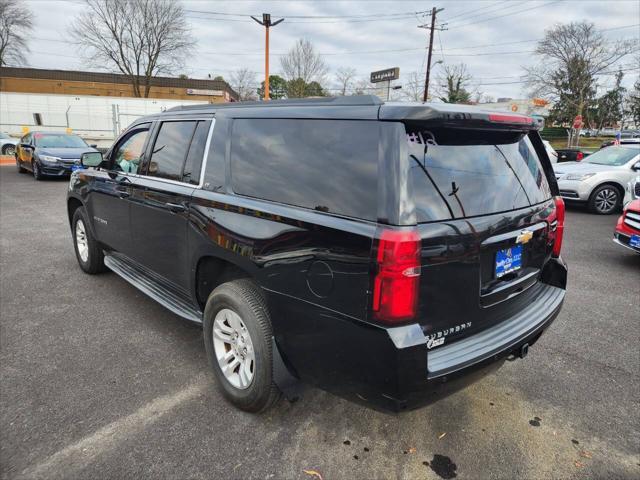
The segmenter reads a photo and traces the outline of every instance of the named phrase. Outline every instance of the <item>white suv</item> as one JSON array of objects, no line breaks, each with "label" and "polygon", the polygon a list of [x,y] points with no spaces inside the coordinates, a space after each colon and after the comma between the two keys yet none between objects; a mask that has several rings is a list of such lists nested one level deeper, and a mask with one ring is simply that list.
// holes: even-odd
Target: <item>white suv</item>
[{"label": "white suv", "polygon": [[590,210],[595,213],[602,214],[611,214],[620,208],[628,183],[637,176],[640,171],[640,145],[623,145],[607,147],[587,157],[580,162],[566,162],[553,165],[561,196],[568,201],[587,203]]}]

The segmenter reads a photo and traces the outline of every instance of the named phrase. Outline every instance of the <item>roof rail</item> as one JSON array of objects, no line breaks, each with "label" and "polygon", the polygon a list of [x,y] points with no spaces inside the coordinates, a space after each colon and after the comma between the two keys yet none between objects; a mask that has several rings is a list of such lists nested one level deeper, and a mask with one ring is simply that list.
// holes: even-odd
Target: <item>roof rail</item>
[{"label": "roof rail", "polygon": [[213,104],[181,105],[167,109],[166,111],[191,110],[228,108],[253,107],[258,106],[266,107],[289,106],[317,106],[321,105],[334,106],[374,106],[383,104],[379,97],[372,95],[359,95],[355,96],[324,97],[314,98],[301,98],[265,101],[256,101],[236,102]]}]

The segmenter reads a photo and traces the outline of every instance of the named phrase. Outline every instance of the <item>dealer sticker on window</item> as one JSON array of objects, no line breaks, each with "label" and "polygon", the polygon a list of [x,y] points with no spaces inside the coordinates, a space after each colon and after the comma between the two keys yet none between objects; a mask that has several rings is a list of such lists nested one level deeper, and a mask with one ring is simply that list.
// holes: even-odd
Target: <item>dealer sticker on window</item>
[{"label": "dealer sticker on window", "polygon": [[516,246],[499,250],[496,254],[495,273],[497,279],[509,273],[519,270],[522,265],[522,254],[523,248],[521,244]]}]

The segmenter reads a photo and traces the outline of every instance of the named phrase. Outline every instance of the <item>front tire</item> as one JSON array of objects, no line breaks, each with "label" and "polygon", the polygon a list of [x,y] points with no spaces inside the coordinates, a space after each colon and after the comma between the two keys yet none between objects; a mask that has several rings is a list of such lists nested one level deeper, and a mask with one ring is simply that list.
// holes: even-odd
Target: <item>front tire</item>
[{"label": "front tire", "polygon": [[249,279],[240,279],[225,283],[216,288],[210,295],[205,308],[203,330],[205,347],[210,365],[213,370],[220,391],[229,402],[243,410],[256,413],[269,409],[280,397],[280,392],[274,382],[273,377],[272,328],[264,297],[258,286]]},{"label": "front tire", "polygon": [[84,272],[90,274],[95,274],[106,270],[104,263],[104,254],[94,237],[88,226],[89,224],[86,212],[83,206],[76,209],[72,218],[72,233],[76,257],[79,265]]},{"label": "front tire", "polygon": [[619,209],[622,199],[622,195],[618,188],[610,184],[606,184],[598,187],[593,191],[589,199],[588,206],[590,211],[597,214],[604,215],[612,214]]},{"label": "front tire", "polygon": [[37,161],[34,160],[32,163],[32,172],[35,180],[38,181],[43,180],[44,176]]}]

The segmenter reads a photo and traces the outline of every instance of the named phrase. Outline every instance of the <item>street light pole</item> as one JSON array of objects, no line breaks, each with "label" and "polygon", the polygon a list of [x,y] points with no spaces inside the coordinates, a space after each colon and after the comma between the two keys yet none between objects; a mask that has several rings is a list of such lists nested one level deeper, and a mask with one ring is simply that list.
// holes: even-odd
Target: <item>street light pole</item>
[{"label": "street light pole", "polygon": [[270,89],[269,84],[269,27],[275,26],[285,20],[281,19],[271,23],[271,18],[270,14],[263,13],[261,21],[256,18],[252,16],[250,17],[259,24],[265,27],[265,71],[264,94],[264,100],[267,101],[270,99],[269,90]]}]

